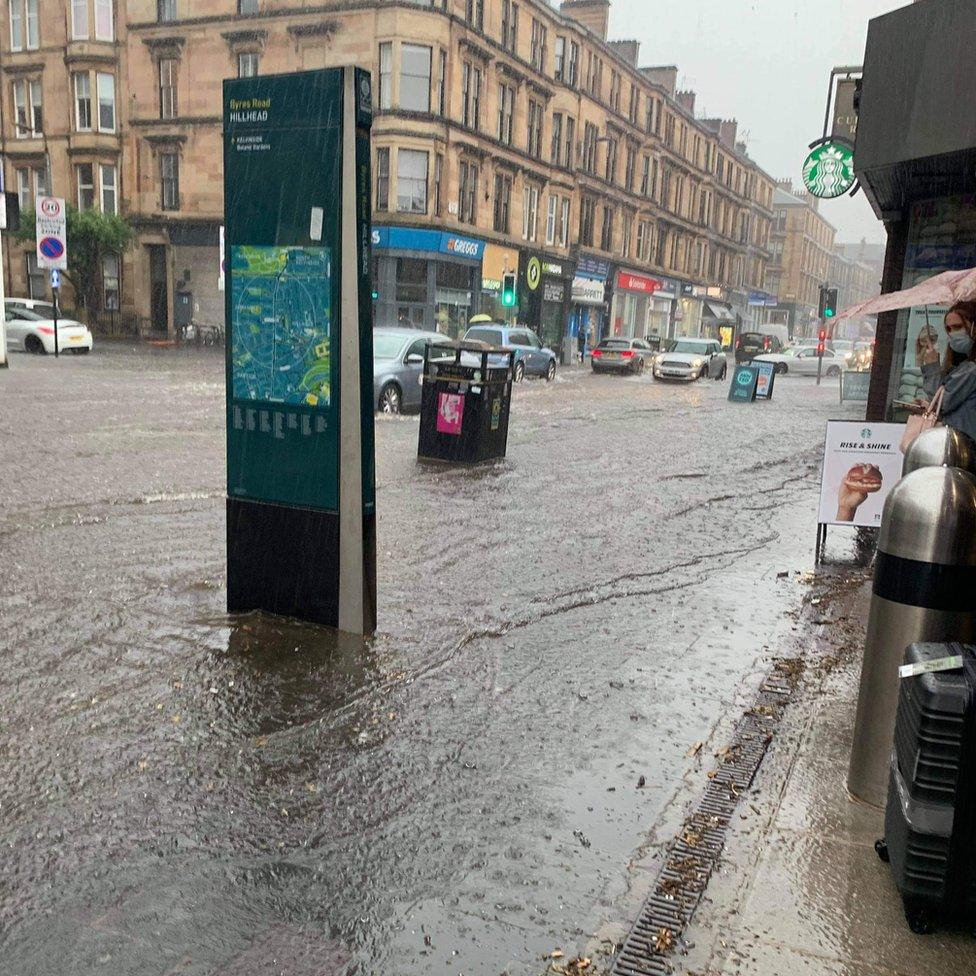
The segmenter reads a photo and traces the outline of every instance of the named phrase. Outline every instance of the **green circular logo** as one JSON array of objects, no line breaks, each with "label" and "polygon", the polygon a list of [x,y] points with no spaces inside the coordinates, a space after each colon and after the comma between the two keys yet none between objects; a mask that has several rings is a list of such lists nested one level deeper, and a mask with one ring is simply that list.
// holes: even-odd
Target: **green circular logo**
[{"label": "green circular logo", "polygon": [[745,386],[749,385],[752,381],[752,374],[751,370],[748,369],[742,370],[737,374],[736,381],[738,385]]},{"label": "green circular logo", "polygon": [[815,197],[829,199],[838,197],[849,191],[855,182],[853,151],[847,144],[834,141],[829,141],[818,146],[809,153],[803,165],[802,176],[806,188]]},{"label": "green circular logo", "polygon": [[534,256],[528,263],[526,273],[526,280],[528,287],[531,291],[537,290],[541,281],[542,268],[540,260]]}]

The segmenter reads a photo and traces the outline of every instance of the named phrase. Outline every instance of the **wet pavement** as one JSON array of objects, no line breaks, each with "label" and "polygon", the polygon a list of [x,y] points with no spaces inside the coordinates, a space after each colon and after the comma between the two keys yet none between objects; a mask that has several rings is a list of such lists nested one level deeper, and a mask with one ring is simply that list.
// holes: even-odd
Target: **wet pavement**
[{"label": "wet pavement", "polygon": [[0,843],[0,969],[15,976],[52,973],[160,976],[286,972],[291,976],[538,973],[544,952],[579,945],[629,892],[631,870],[693,766],[688,745],[708,739],[795,621],[783,611],[797,599],[798,585],[776,572],[810,566],[824,420],[858,416],[858,405],[838,406],[836,384],[784,377],[771,404],[729,405],[726,384],[673,385],[573,371],[516,390],[507,461],[472,471],[417,465],[417,418],[377,419],[379,634],[368,645],[286,620],[224,613],[223,363],[217,355],[104,346],[90,357],[58,361],[16,355],[0,380],[0,647],[6,667],[0,694]]}]

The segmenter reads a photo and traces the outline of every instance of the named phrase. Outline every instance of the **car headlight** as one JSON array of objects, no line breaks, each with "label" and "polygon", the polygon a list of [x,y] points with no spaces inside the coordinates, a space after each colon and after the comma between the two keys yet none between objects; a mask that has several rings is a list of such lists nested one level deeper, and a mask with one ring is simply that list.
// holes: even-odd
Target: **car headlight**
[{"label": "car headlight", "polygon": [[694,359],[692,362],[692,366],[695,368],[700,368],[703,364],[703,360],[699,359]]},{"label": "car headlight", "polygon": [[657,365],[661,365],[664,361],[664,354],[659,354],[654,357],[654,363]]}]

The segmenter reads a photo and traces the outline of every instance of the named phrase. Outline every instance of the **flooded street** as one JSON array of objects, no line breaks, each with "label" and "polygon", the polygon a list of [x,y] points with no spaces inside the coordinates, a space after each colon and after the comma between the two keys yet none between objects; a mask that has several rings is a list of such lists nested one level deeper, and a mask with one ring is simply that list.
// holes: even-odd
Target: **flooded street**
[{"label": "flooded street", "polygon": [[0,842],[0,969],[8,975],[227,976],[247,973],[490,976],[540,973],[553,947],[574,948],[608,916],[628,885],[628,864],[646,843],[691,766],[688,747],[708,737],[793,621],[782,613],[796,584],[777,575],[812,563],[824,420],[864,415],[860,404],[839,406],[836,381],[783,377],[770,404],[730,405],[725,382],[674,385],[573,371],[516,389],[507,461],[470,471],[417,464],[417,417],[377,418],[379,632],[368,644],[284,619],[225,614],[224,362],[218,355],[103,347],[86,359],[16,356],[0,381],[0,639],[5,671],[0,696]]}]

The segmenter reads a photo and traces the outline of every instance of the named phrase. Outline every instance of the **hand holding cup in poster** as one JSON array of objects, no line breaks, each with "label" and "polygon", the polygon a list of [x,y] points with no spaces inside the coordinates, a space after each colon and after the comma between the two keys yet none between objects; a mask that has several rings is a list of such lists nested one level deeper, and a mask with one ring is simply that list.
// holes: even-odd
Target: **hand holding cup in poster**
[{"label": "hand holding cup in poster", "polygon": [[875,464],[863,463],[852,466],[844,477],[838,492],[838,508],[836,518],[838,522],[853,522],[858,507],[872,494],[881,490],[883,486],[883,475]]}]

